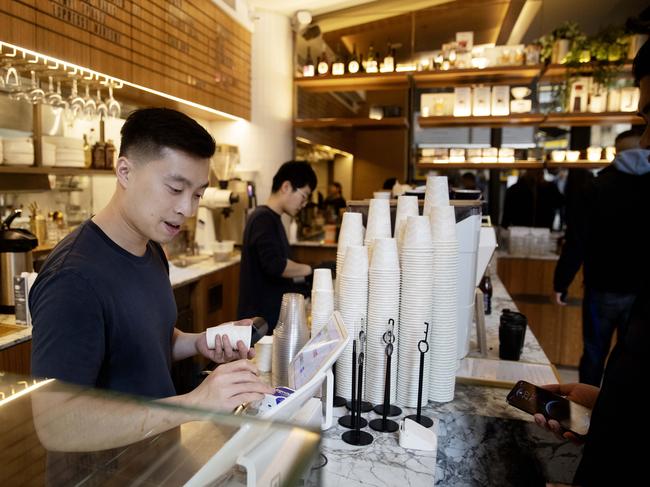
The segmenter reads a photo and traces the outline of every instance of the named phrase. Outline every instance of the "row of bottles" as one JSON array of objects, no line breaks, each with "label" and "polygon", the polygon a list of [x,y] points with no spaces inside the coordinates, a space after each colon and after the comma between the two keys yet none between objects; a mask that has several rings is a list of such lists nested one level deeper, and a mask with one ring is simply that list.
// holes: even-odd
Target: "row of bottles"
[{"label": "row of bottles", "polygon": [[370,73],[387,72],[391,72],[395,71],[395,50],[389,43],[387,49],[387,54],[382,58],[380,53],[376,52],[372,43],[369,47],[368,53],[365,60],[363,54],[357,54],[356,44],[351,55],[346,61],[341,54],[340,44],[337,48],[335,60],[330,64],[325,50],[323,50],[322,55],[317,57],[315,64],[311,55],[311,48],[307,47],[307,55],[303,69],[303,77],[311,77],[318,75],[322,76],[331,73],[332,75],[355,74],[361,72]]},{"label": "row of bottles", "polygon": [[83,134],[84,146],[84,158],[85,166],[89,168],[91,167],[97,169],[113,169],[115,164],[116,148],[110,138],[107,142],[99,141],[95,141],[94,129],[91,130],[89,135]]}]

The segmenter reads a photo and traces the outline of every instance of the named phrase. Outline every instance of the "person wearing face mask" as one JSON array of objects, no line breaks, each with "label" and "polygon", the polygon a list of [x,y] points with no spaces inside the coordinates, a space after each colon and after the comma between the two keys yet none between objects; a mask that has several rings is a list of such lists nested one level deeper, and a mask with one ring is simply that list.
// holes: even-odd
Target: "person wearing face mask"
[{"label": "person wearing face mask", "polygon": [[[161,108],[135,110],[122,126],[119,157],[115,166],[116,188],[108,205],[62,240],[47,258],[30,292],[29,301],[33,321],[32,342],[32,375],[57,379],[76,384],[143,396],[174,404],[228,411],[245,402],[257,400],[273,390],[261,382],[255,366],[247,360],[254,355],[240,342],[236,353],[226,338],[215,340],[214,349],[209,349],[205,333],[185,333],[175,328],[177,310],[168,272],[169,268],[162,246],[178,234],[185,220],[196,213],[199,201],[208,183],[209,161],[215,150],[214,139],[197,122],[178,111]],[[172,362],[200,354],[221,365],[195,389],[184,395],[176,394],[170,371]]]},{"label": "person wearing face mask", "polygon": [[308,202],[312,193],[317,185],[317,177],[309,163],[304,161],[288,161],[281,166],[273,178],[271,194],[266,204],[255,209],[249,217],[245,227],[242,247],[238,312],[238,317],[261,316],[270,324],[268,334],[272,333],[278,319],[283,294],[297,290],[294,280],[312,275],[312,266],[292,261],[289,242],[281,218],[284,213],[294,218]]},{"label": "person wearing face mask", "polygon": [[584,271],[584,292],[582,310],[584,348],[579,367],[579,380],[584,383],[599,386],[615,329],[619,340],[625,333],[631,310],[640,288],[650,272],[650,259],[645,248],[644,228],[638,220],[638,212],[643,207],[650,184],[650,164],[648,160],[649,150],[639,148],[640,130],[627,130],[616,137],[617,156],[611,165],[599,172],[598,177],[588,183],[580,198],[575,199],[575,215],[568,221],[566,239],[554,273],[554,287],[557,304],[564,305],[567,290],[582,264]]}]

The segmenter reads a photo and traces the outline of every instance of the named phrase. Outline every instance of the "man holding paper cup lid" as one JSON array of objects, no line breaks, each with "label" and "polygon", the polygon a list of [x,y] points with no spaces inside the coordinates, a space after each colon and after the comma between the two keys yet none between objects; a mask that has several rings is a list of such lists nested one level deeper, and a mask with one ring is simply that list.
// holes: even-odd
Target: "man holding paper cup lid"
[{"label": "man holding paper cup lid", "polygon": [[[107,206],[61,241],[48,257],[30,293],[30,307],[33,319],[32,348],[32,374],[88,386],[144,396],[182,405],[231,411],[239,404],[260,399],[273,390],[261,382],[256,367],[246,360],[252,354],[241,342],[235,352],[227,337],[215,337],[213,343],[207,344],[206,334],[185,333],[175,328],[177,310],[168,273],[168,263],[161,245],[170,241],[179,233],[185,220],[195,214],[201,197],[208,184],[209,162],[215,150],[215,142],[209,133],[194,120],[174,109],[150,108],[134,111],[123,125],[119,157],[115,165],[116,189]],[[171,363],[200,353],[221,365],[194,390],[177,396],[170,372]],[[239,324],[250,325],[252,320],[242,320]]]}]

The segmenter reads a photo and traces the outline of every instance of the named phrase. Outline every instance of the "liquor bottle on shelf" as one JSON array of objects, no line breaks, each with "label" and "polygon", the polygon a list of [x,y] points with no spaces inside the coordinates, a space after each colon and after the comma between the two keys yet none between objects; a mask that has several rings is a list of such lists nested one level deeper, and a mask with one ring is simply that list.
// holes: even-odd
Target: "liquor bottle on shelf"
[{"label": "liquor bottle on shelf", "polygon": [[307,56],[305,62],[303,66],[303,76],[306,77],[313,77],[315,74],[315,68],[313,60],[311,56],[311,49],[309,46],[307,49]]},{"label": "liquor bottle on shelf", "polygon": [[328,73],[329,69],[329,64],[327,60],[327,57],[325,49],[323,49],[322,55],[319,59],[317,66],[317,71],[319,75],[325,75]]},{"label": "liquor bottle on shelf", "polygon": [[116,148],[110,138],[105,145],[105,169],[113,169],[115,165],[115,160]]},{"label": "liquor bottle on shelf", "polygon": [[360,62],[357,54],[356,47],[356,43],[353,47],[352,57],[350,59],[348,63],[348,72],[354,74],[359,72],[360,68]]},{"label": "liquor bottle on shelf", "polygon": [[483,293],[484,305],[484,311],[486,315],[491,315],[491,302],[493,290],[489,273],[486,272],[481,281],[479,287]]},{"label": "liquor bottle on shelf", "polygon": [[91,167],[92,163],[92,155],[91,146],[89,142],[87,134],[83,134],[83,140],[84,162],[84,166],[87,168]]},{"label": "liquor bottle on shelf", "polygon": [[332,75],[341,75],[345,74],[345,63],[344,63],[340,53],[340,43],[337,47],[336,55],[335,60],[332,65]]},{"label": "liquor bottle on shelf", "polygon": [[373,44],[370,44],[367,58],[365,66],[365,71],[368,73],[378,73],[378,62],[375,53]]},{"label": "liquor bottle on shelf", "polygon": [[383,59],[381,70],[381,72],[395,72],[395,49],[391,47],[391,43],[388,43],[386,56]]}]

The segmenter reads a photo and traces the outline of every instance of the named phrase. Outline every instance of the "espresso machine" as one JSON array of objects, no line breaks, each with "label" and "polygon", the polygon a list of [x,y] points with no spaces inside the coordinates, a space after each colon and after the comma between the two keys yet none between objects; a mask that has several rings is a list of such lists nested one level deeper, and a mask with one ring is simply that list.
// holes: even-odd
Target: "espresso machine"
[{"label": "espresso machine", "polygon": [[0,313],[4,313],[13,314],[15,309],[14,288],[14,277],[20,276],[22,272],[29,272],[33,271],[33,267],[32,250],[38,245],[37,237],[27,230],[10,228],[12,221],[17,217],[21,215],[21,210],[17,209],[12,212],[0,225]]},{"label": "espresso machine", "polygon": [[244,230],[248,215],[256,206],[256,200],[255,187],[253,181],[246,181],[235,177],[236,169],[239,162],[239,152],[237,146],[219,144],[211,162],[210,185],[206,190],[200,204],[196,219],[195,240],[200,253],[210,254],[211,242],[220,241],[232,241],[236,244],[242,244]]}]

